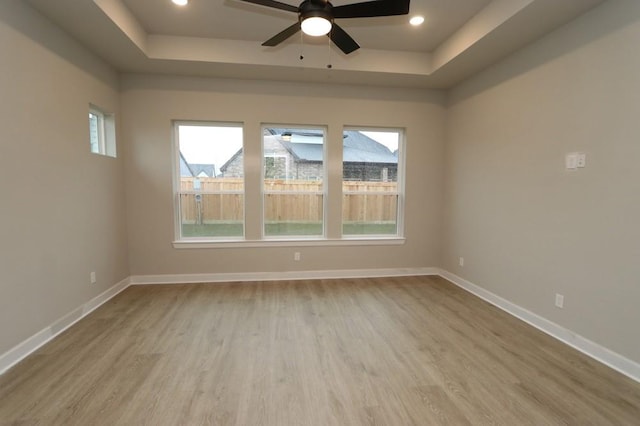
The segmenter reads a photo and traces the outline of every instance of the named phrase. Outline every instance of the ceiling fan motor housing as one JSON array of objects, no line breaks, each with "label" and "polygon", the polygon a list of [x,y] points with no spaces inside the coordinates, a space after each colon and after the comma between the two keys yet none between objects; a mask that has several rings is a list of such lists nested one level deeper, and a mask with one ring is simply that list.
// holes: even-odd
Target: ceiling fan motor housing
[{"label": "ceiling fan motor housing", "polygon": [[299,22],[301,22],[308,18],[315,17],[319,17],[325,19],[333,24],[334,19],[332,11],[333,7],[331,3],[327,1],[317,0],[305,0],[300,4],[299,9]]}]

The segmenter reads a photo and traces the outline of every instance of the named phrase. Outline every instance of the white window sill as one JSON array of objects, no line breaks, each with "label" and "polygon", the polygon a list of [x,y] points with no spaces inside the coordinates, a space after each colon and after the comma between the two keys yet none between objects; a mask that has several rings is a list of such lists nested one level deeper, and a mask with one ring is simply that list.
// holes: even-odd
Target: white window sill
[{"label": "white window sill", "polygon": [[282,239],[260,240],[182,240],[173,242],[173,247],[177,249],[199,249],[222,248],[250,248],[273,247],[289,247],[330,246],[371,246],[394,245],[404,245],[406,238],[395,236],[390,237],[378,236],[374,237],[365,237],[334,239]]}]

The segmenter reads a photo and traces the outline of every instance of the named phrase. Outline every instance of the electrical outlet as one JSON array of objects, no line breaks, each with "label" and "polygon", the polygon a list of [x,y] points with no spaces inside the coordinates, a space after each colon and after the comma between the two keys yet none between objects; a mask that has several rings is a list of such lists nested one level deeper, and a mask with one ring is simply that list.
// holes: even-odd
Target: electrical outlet
[{"label": "electrical outlet", "polygon": [[91,284],[96,284],[97,280],[96,279],[96,274],[95,272],[91,272],[90,275],[90,280]]},{"label": "electrical outlet", "polygon": [[578,168],[582,168],[586,167],[586,153],[578,152],[571,153],[567,153],[565,156],[565,165],[567,169],[571,170],[575,170]]},{"label": "electrical outlet", "polygon": [[459,266],[464,267],[464,259],[463,257],[459,257]]},{"label": "electrical outlet", "polygon": [[294,255],[294,261],[300,261],[301,259],[301,253],[299,252],[295,252]]},{"label": "electrical outlet", "polygon": [[555,306],[559,308],[563,308],[564,300],[564,296],[560,294],[556,294],[555,299]]}]

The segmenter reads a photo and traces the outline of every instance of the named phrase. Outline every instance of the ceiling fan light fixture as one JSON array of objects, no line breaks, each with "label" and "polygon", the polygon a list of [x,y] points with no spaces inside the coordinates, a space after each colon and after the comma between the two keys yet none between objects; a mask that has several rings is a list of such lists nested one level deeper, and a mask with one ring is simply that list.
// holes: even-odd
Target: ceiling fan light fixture
[{"label": "ceiling fan light fixture", "polygon": [[188,0],[172,0],[172,3],[179,6],[186,6],[188,4]]},{"label": "ceiling fan light fixture", "polygon": [[311,36],[321,36],[325,35],[329,33],[332,27],[331,21],[323,17],[317,16],[312,16],[306,18],[302,20],[301,24],[301,28],[304,33]]}]

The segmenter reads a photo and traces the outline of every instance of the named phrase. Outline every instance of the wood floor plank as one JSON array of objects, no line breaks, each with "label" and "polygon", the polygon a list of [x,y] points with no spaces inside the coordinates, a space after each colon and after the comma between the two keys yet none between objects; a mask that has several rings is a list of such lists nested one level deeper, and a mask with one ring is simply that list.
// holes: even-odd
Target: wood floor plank
[{"label": "wood floor plank", "polygon": [[391,278],[138,286],[126,290],[0,377],[0,425],[323,425],[589,425],[640,425],[640,385],[436,276]]}]

